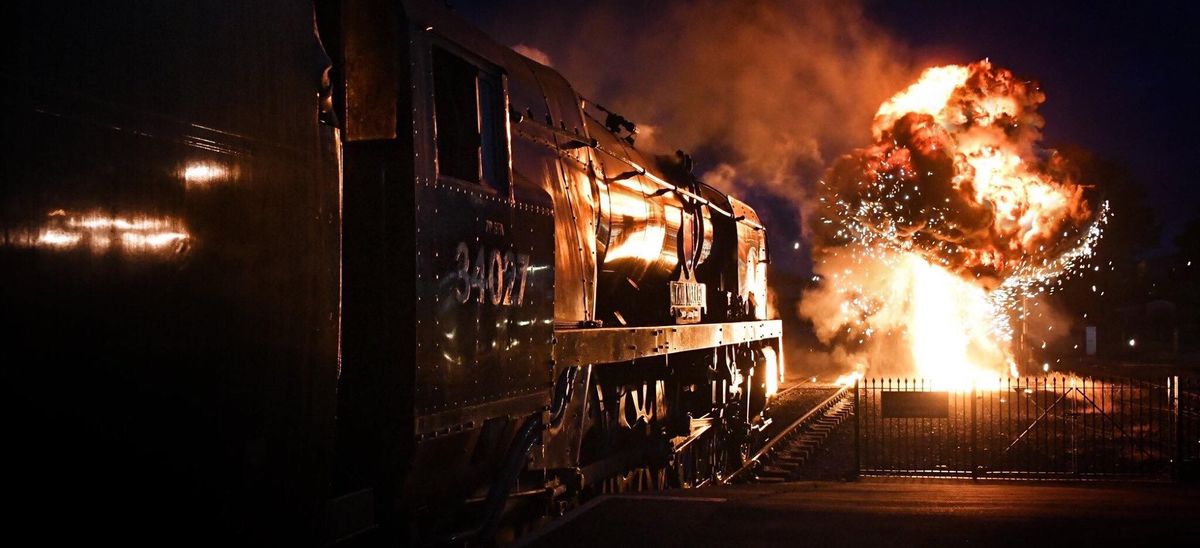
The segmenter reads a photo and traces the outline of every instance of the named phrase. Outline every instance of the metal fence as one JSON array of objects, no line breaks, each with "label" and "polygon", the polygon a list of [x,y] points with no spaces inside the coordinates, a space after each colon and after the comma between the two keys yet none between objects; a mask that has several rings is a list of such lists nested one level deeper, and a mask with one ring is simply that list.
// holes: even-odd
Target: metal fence
[{"label": "metal fence", "polygon": [[1069,376],[1047,376],[1002,379],[963,390],[941,390],[925,379],[867,379],[858,382],[855,393],[856,463],[861,475],[885,475],[1038,478],[1168,478],[1180,472],[1180,463],[1200,459],[1200,398],[1192,385],[1182,385],[1176,376],[1161,384],[1125,379],[1084,378]]}]

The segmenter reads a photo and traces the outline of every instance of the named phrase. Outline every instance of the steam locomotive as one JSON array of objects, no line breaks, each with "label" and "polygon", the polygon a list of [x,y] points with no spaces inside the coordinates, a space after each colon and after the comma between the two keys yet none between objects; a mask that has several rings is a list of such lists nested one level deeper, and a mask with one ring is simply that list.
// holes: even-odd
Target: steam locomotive
[{"label": "steam locomotive", "polygon": [[690,486],[712,481],[738,464],[780,377],[780,321],[768,319],[766,234],[752,208],[693,177],[686,154],[655,156],[635,147],[637,126],[583,98],[555,71],[503,47],[438,6],[386,0],[213,2],[83,4],[66,9],[52,2],[21,2],[3,7],[15,46],[3,72],[6,110],[0,198],[0,278],[9,434],[15,523],[44,538],[116,538],[129,542],[317,544],[485,539],[522,512],[555,512],[592,493],[641,487]]}]

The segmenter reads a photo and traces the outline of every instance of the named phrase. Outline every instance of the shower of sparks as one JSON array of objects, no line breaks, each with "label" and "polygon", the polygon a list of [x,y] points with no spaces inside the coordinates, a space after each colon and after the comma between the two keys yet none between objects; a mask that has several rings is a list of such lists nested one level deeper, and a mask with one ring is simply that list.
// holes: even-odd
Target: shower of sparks
[{"label": "shower of sparks", "polygon": [[935,67],[880,107],[872,127],[875,144],[839,159],[820,184],[814,242],[817,286],[806,294],[800,311],[813,322],[819,338],[835,347],[835,356],[857,370],[877,367],[885,372],[920,375],[949,386],[960,386],[1019,372],[1013,349],[1013,323],[1027,313],[1027,300],[1058,291],[1064,281],[1087,267],[1108,216],[1108,203],[1092,208],[1063,158],[1039,148],[1042,120],[1035,110],[1045,97],[1035,83],[1021,80],[985,60],[966,66]]}]

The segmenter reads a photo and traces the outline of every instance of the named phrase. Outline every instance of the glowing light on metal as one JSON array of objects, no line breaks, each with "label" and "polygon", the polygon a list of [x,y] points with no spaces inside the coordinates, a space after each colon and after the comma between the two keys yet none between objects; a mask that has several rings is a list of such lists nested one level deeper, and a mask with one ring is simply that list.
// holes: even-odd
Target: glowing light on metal
[{"label": "glowing light on metal", "polygon": [[763,348],[763,352],[765,357],[765,391],[768,398],[773,396],[777,393],[781,378],[780,361],[774,349],[768,346]]},{"label": "glowing light on metal", "polygon": [[159,253],[177,251],[191,236],[179,219],[167,216],[129,215],[114,216],[97,212],[78,213],[57,209],[49,212],[42,226],[30,231],[17,231],[3,241],[5,245],[21,247],[32,247],[58,251],[86,249],[94,253],[104,253],[110,250],[133,253]]},{"label": "glowing light on metal", "polygon": [[202,186],[228,178],[229,173],[226,168],[216,164],[195,162],[197,163],[190,163],[184,168],[183,177],[187,186]]}]

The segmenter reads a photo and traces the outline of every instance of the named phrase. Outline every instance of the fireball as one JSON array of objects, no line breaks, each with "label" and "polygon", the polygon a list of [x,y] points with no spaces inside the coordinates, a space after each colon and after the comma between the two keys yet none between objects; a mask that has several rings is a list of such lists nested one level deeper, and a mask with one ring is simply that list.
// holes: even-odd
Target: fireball
[{"label": "fireball", "polygon": [[1012,323],[1021,313],[1021,300],[1044,293],[1058,277],[1082,265],[1090,256],[1106,217],[1107,203],[1094,208],[1085,198],[1085,189],[1061,158],[1039,147],[1043,121],[1036,108],[1046,99],[1036,83],[1023,80],[985,60],[969,65],[931,68],[880,107],[872,125],[874,144],[838,159],[821,183],[814,225],[814,263],[821,285],[807,293],[800,308],[823,341],[838,348],[849,364],[864,365],[878,373],[921,376],[947,387],[962,387],[1019,372],[1019,363],[1013,351]]}]

